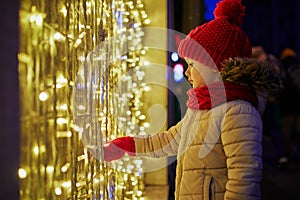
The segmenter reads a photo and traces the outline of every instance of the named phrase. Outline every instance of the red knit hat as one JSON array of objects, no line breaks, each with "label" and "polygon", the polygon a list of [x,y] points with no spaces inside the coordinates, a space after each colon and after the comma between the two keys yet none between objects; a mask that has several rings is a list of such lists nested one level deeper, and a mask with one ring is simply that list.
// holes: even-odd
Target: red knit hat
[{"label": "red knit hat", "polygon": [[178,49],[179,54],[181,58],[187,57],[198,61],[207,66],[213,68],[217,67],[219,71],[223,68],[222,63],[227,59],[233,57],[250,57],[252,50],[251,44],[247,36],[241,28],[242,22],[242,18],[245,14],[245,6],[242,5],[241,0],[221,0],[214,11],[215,19],[191,30],[187,37],[180,42]]}]

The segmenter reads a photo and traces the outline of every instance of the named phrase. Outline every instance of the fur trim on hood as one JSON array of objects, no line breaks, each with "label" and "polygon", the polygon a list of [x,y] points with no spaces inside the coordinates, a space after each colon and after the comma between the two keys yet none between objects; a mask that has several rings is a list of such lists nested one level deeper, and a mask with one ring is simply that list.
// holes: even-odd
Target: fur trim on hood
[{"label": "fur trim on hood", "polygon": [[278,90],[280,85],[280,74],[277,66],[272,65],[267,62],[263,62],[258,60],[254,58],[231,58],[227,60],[223,63],[224,68],[221,71],[221,76],[223,81],[236,83],[237,84],[246,85],[253,88],[258,92],[271,91]]}]

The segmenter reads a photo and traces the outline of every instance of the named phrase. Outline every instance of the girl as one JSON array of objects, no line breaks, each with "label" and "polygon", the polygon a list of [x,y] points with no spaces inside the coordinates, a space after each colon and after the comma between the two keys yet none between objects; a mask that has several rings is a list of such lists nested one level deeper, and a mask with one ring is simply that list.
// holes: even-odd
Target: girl
[{"label": "girl", "polygon": [[277,87],[279,81],[277,72],[269,65],[250,58],[252,49],[249,40],[241,28],[242,18],[245,9],[240,0],[223,0],[218,3],[214,13],[215,19],[192,30],[181,42],[178,49],[179,55],[186,60],[188,67],[185,73],[193,88],[187,92],[189,98],[187,102],[188,109],[183,119],[176,125],[164,132],[145,137],[137,136],[132,137],[128,136],[115,139],[104,146],[104,160],[109,161],[120,159],[126,151],[131,156],[138,155],[154,157],[177,155],[176,186],[175,196],[176,200],[209,199],[235,199],[261,199],[260,184],[262,176],[262,128],[261,115],[265,106],[266,92]]}]

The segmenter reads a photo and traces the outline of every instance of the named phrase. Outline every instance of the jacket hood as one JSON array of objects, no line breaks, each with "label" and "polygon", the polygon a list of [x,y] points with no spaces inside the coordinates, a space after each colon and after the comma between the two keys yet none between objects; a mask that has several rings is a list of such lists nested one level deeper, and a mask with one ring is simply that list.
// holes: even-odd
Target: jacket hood
[{"label": "jacket hood", "polygon": [[271,64],[267,62],[263,62],[258,60],[254,58],[230,58],[223,63],[224,68],[221,71],[221,76],[223,81],[236,83],[237,84],[249,86],[259,93],[269,92],[274,91],[279,89],[280,83],[280,75],[278,67]]},{"label": "jacket hood", "polygon": [[220,71],[223,81],[231,82],[242,85],[245,85],[252,88],[256,91],[256,95],[258,99],[258,103],[257,108],[261,115],[262,115],[265,109],[267,101],[267,98],[269,94],[277,91],[280,87],[280,74],[278,66],[273,65],[267,62],[260,61],[254,58],[231,58],[224,62],[224,68]]}]

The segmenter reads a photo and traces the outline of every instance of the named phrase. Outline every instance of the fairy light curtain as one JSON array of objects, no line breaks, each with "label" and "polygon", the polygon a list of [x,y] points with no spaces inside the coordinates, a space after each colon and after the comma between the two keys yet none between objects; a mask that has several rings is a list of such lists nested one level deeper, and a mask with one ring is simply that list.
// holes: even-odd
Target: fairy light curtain
[{"label": "fairy light curtain", "polygon": [[147,53],[142,43],[143,34],[142,27],[149,22],[142,0],[55,0],[51,1],[35,0],[22,0],[20,11],[20,37],[19,64],[20,97],[21,109],[21,165],[19,170],[21,199],[141,199],[143,195],[143,181],[142,160],[138,158],[126,158],[110,163],[104,162],[101,147],[107,141],[117,137],[134,133],[145,133],[145,124],[146,117],[141,109],[143,95],[149,88],[143,81],[144,76],[143,65],[141,57]]}]

